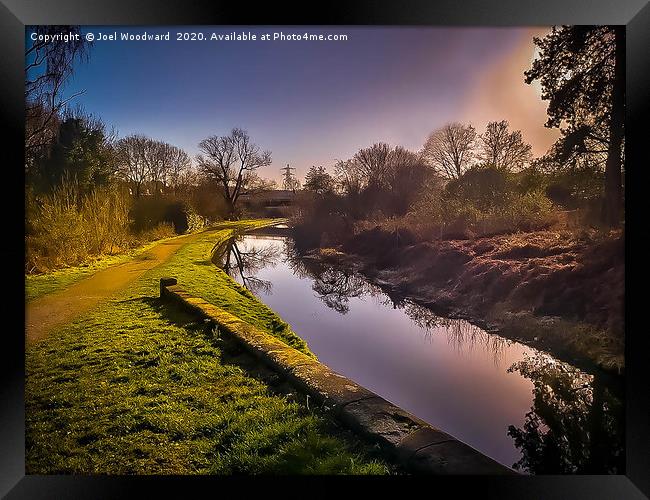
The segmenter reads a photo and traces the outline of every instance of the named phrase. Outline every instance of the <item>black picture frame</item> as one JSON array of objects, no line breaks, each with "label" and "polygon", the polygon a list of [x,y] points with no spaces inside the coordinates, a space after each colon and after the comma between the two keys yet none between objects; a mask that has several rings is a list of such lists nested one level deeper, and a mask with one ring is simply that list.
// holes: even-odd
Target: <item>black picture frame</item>
[{"label": "black picture frame", "polygon": [[[634,311],[641,311],[642,294],[629,294],[645,277],[636,258],[644,249],[631,242],[648,232],[643,210],[629,208],[642,199],[640,177],[646,158],[643,121],[647,114],[650,91],[650,72],[647,53],[650,46],[650,7],[647,0],[549,0],[542,2],[531,0],[461,0],[395,2],[371,0],[292,4],[261,3],[253,5],[219,0],[198,0],[179,2],[156,0],[106,0],[0,0],[0,109],[4,139],[3,162],[2,226],[7,237],[0,249],[5,266],[2,307],[4,322],[1,356],[2,386],[0,396],[0,494],[9,498],[116,498],[163,493],[188,495],[196,487],[209,489],[216,480],[240,488],[267,482],[269,488],[281,478],[265,478],[65,476],[25,476],[24,405],[24,274],[20,263],[24,260],[24,220],[16,216],[24,192],[23,159],[24,132],[23,77],[25,26],[39,24],[123,25],[390,25],[543,26],[565,24],[626,24],[626,270],[633,266],[634,272],[626,274],[626,474],[614,476],[427,477],[401,478],[361,483],[364,489],[379,486],[384,492],[399,491],[414,481],[427,482],[430,494],[438,496],[445,490],[459,496],[472,492],[483,497],[506,498],[579,498],[600,499],[645,498],[650,495],[650,389],[643,329],[633,328]],[[299,493],[315,478],[284,479],[283,494],[289,487]],[[357,479],[349,478],[333,482],[328,478],[332,493],[347,491]]]}]

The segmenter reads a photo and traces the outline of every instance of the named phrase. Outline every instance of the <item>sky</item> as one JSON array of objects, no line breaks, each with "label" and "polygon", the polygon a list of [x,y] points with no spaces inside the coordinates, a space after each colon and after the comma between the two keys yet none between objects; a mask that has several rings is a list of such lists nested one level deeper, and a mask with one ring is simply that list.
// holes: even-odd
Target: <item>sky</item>
[{"label": "sky", "polygon": [[[81,33],[96,36],[88,61],[77,65],[65,93],[85,92],[74,101],[115,128],[121,137],[137,132],[179,146],[194,156],[202,139],[212,135],[227,135],[234,126],[246,129],[255,143],[272,153],[273,164],[258,171],[262,177],[281,181],[280,168],[290,163],[301,180],[311,165],[330,167],[339,159],[351,158],[357,150],[380,141],[418,151],[432,131],[450,121],[472,123],[480,134],[488,121],[508,119],[514,129],[520,129],[536,155],[542,155],[560,134],[543,126],[546,119],[546,103],[540,100],[539,87],[524,84],[523,71],[529,68],[534,54],[533,35],[544,35],[546,28],[390,27],[206,27],[131,27],[85,26]],[[263,34],[347,34],[345,41],[261,40]],[[170,34],[170,41],[120,41],[121,33]],[[255,34],[258,40],[234,41],[210,39],[211,33],[222,34]],[[175,40],[176,34],[201,31],[205,40]],[[98,40],[99,34],[110,35],[117,32],[118,40]]]}]

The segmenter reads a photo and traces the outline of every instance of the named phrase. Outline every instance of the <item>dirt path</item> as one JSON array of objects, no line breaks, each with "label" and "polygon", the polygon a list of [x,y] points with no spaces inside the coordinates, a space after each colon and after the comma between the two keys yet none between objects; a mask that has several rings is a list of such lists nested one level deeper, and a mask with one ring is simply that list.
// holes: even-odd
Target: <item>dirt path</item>
[{"label": "dirt path", "polygon": [[72,320],[123,288],[149,270],[159,265],[167,260],[182,246],[197,235],[193,234],[175,238],[161,243],[149,249],[139,258],[101,270],[90,276],[64,289],[33,300],[26,304],[26,343],[38,341],[54,328]]}]

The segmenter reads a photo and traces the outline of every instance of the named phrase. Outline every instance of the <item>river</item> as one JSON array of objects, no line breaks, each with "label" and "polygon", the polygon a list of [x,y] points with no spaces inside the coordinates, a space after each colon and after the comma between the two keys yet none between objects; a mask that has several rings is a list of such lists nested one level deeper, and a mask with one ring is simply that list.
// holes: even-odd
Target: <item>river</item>
[{"label": "river", "polygon": [[396,303],[386,294],[352,269],[330,266],[295,255],[291,238],[245,235],[234,238],[215,259],[236,281],[248,288],[284,319],[326,365],[507,466],[524,473],[624,473],[623,402],[619,383],[596,371],[588,373],[526,345],[487,332],[464,320],[443,318],[406,299]]}]

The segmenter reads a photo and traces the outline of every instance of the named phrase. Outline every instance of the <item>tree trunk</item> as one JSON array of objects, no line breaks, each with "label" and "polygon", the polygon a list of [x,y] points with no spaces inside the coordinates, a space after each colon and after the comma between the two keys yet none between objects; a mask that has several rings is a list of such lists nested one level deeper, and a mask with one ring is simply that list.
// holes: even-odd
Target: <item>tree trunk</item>
[{"label": "tree trunk", "polygon": [[609,143],[606,163],[605,178],[605,214],[606,223],[611,227],[617,226],[621,220],[622,212],[622,177],[621,173],[622,163],[622,145],[624,133],[625,103],[625,34],[623,26],[614,26],[615,38],[615,61],[611,113],[609,124]]},{"label": "tree trunk", "polygon": [[228,220],[234,220],[235,218],[235,205],[234,201],[230,198],[228,197],[224,197],[224,198],[226,202],[228,212],[227,216]]}]

